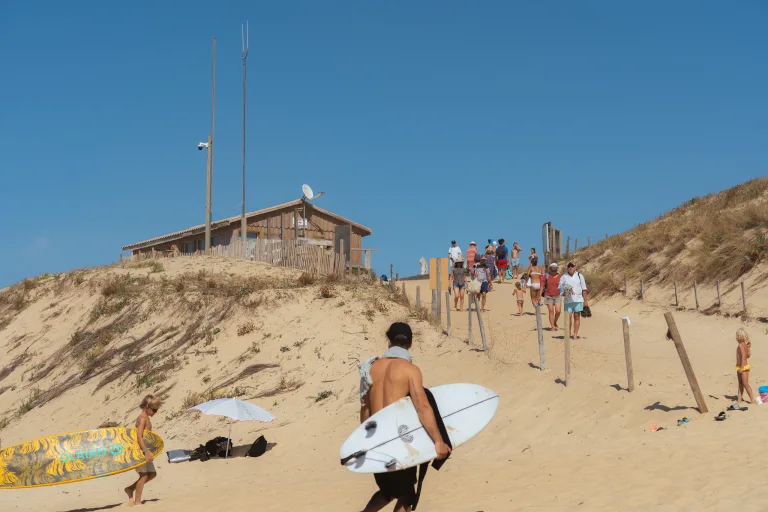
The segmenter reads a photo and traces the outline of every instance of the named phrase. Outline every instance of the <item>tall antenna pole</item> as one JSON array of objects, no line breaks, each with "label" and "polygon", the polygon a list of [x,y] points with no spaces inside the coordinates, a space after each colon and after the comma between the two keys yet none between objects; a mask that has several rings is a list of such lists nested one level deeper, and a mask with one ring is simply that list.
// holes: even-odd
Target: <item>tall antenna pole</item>
[{"label": "tall antenna pole", "polygon": [[205,248],[206,252],[210,250],[211,244],[211,221],[212,199],[212,181],[213,159],[214,114],[215,108],[215,72],[216,50],[216,39],[214,36],[213,40],[212,63],[212,97],[211,120],[211,130],[208,138],[207,167],[206,214],[205,239]]},{"label": "tall antenna pole", "polygon": [[243,242],[244,256],[247,256],[247,232],[246,209],[245,171],[246,139],[246,62],[248,54],[248,33],[247,22],[244,33],[241,25],[242,47],[241,57],[243,64],[243,118],[242,141],[242,202],[241,233],[241,239]]}]

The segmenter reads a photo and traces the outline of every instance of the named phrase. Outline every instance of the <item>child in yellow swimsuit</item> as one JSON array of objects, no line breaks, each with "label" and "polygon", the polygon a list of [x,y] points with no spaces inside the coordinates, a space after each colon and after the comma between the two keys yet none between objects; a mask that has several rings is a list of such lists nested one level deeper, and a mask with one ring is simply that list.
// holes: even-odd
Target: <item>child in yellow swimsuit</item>
[{"label": "child in yellow swimsuit", "polygon": [[739,328],[736,333],[736,340],[738,345],[736,355],[736,366],[738,385],[738,392],[737,403],[743,401],[743,392],[746,390],[751,403],[757,403],[753,395],[752,389],[748,381],[751,368],[747,361],[751,355],[751,342],[747,333],[743,328]]}]

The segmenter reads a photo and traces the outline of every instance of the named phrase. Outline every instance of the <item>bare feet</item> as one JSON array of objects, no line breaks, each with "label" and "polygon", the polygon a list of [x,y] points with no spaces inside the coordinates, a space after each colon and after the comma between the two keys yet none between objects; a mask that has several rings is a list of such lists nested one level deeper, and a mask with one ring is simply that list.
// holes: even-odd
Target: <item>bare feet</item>
[{"label": "bare feet", "polygon": [[126,487],[124,490],[128,497],[128,505],[131,506],[135,504],[133,500],[134,491],[134,487]]}]

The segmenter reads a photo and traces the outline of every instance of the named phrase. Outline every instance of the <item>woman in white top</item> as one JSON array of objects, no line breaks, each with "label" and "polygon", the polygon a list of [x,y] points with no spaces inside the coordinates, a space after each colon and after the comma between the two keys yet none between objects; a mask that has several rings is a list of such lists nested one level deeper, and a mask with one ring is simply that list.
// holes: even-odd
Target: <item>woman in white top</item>
[{"label": "woman in white top", "polygon": [[564,297],[564,311],[566,315],[571,315],[572,319],[571,324],[573,327],[573,335],[574,339],[578,339],[580,324],[581,313],[585,305],[588,306],[587,287],[583,275],[576,271],[576,266],[573,262],[569,262],[567,266],[567,272],[562,276],[559,284],[559,288]]}]

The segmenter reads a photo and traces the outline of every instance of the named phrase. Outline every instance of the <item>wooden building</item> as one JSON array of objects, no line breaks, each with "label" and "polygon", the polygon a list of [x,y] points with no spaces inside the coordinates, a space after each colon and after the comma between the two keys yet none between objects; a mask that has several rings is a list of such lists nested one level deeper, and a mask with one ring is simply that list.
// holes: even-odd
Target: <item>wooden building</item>
[{"label": "wooden building", "polygon": [[[309,244],[324,246],[338,253],[341,245],[339,241],[344,240],[344,251],[348,263],[356,267],[364,263],[362,256],[362,238],[373,234],[371,229],[301,199],[290,202],[246,214],[247,222],[247,239],[299,240]],[[205,225],[202,224],[125,246],[122,249],[136,255],[154,251],[158,252],[190,254],[204,251]],[[227,245],[241,238],[241,216],[236,216],[211,223],[211,246]]]}]

